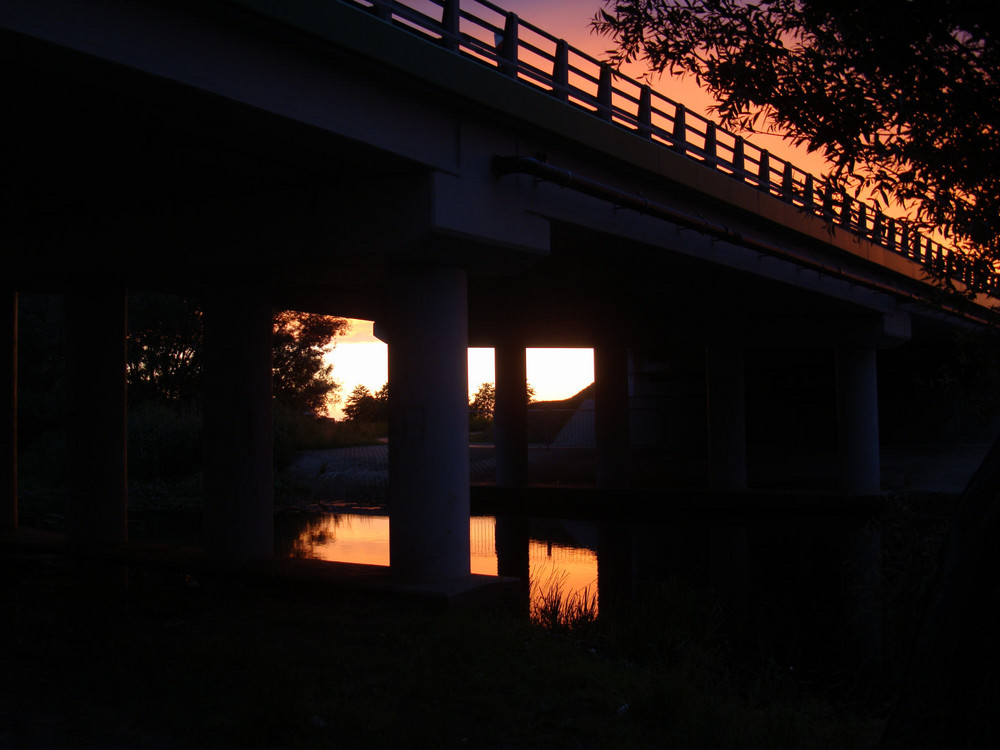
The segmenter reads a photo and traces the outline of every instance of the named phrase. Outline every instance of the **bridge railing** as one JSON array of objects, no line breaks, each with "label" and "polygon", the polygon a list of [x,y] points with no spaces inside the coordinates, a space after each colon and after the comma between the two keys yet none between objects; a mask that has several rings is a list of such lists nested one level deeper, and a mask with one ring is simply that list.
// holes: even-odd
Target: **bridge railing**
[{"label": "bridge railing", "polygon": [[913,230],[907,223],[883,214],[879,208],[855,199],[831,182],[817,177],[776,156],[641,83],[614,71],[610,66],[488,0],[340,0],[368,10],[388,22],[422,36],[468,58],[498,69],[502,74],[549,92],[553,97],[660,144],[744,184],[749,185],[828,222],[974,288],[995,292],[999,284],[995,275],[974,266],[971,259]]}]

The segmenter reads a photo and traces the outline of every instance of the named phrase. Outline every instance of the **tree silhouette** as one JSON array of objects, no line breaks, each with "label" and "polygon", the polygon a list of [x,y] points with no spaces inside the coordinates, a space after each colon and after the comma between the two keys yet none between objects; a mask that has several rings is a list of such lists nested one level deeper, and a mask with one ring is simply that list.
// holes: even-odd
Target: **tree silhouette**
[{"label": "tree silhouette", "polygon": [[[137,292],[130,295],[128,317],[127,370],[130,403],[134,405],[149,401],[179,404],[197,403],[200,399],[201,353],[203,338],[201,309],[194,300],[168,294]],[[333,378],[332,366],[325,363],[324,358],[334,347],[336,337],[349,331],[347,320],[336,317],[288,310],[275,313],[273,320],[272,389],[276,406],[296,411],[322,413],[336,399],[339,386]]]},{"label": "tree silhouette", "polygon": [[479,387],[470,404],[470,411],[477,416],[492,419],[495,408],[495,385],[490,382],[484,382]]},{"label": "tree silhouette", "polygon": [[[617,47],[608,53],[612,63],[643,59],[655,70],[691,75],[715,96],[723,123],[745,129],[771,128],[827,157],[831,177],[852,189],[912,210],[914,219],[928,229],[938,229],[989,272],[1000,259],[1000,27],[995,6],[982,0],[888,0],[865,4],[799,0],[608,0],[592,22],[595,30],[610,37]],[[998,440],[967,488],[949,528],[933,596],[882,742],[884,747],[996,747],[1000,741],[995,712],[1000,698],[996,675],[1000,657],[996,644],[1000,610],[997,573],[1000,562],[1000,444]]]},{"label": "tree silhouette", "polygon": [[336,337],[348,332],[347,320],[331,316],[291,311],[280,311],[274,315],[273,342],[273,393],[276,405],[306,412],[324,413],[329,404],[336,401],[339,385],[332,377],[333,366],[324,362],[324,358],[334,347]]},{"label": "tree silhouette", "polygon": [[354,388],[347,400],[343,409],[345,420],[352,422],[389,422],[389,387],[387,383],[374,394],[365,386],[360,384]]},{"label": "tree silhouette", "polygon": [[[479,387],[470,404],[470,412],[475,416],[492,420],[495,410],[496,401],[495,384],[491,382],[484,382]],[[526,386],[527,403],[534,402],[535,395],[535,391],[529,382]]]},{"label": "tree silhouette", "polygon": [[693,75],[718,101],[717,110],[724,124],[746,130],[771,129],[822,153],[831,165],[831,176],[856,193],[867,192],[883,202],[912,207],[914,219],[926,230],[936,229],[985,267],[1000,257],[1000,34],[994,5],[983,0],[885,0],[875,3],[832,3],[821,0],[608,0],[593,20],[593,28],[616,43],[608,55],[613,64],[642,59],[656,72]]}]

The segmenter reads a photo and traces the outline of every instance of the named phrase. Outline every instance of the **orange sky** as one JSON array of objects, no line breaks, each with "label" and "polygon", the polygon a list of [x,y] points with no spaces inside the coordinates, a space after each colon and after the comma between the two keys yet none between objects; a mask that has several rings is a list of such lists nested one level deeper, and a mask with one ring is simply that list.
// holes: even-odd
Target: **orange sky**
[{"label": "orange sky", "polygon": [[[337,339],[336,347],[326,360],[334,366],[333,376],[341,385],[341,402],[330,413],[339,419],[345,401],[356,385],[364,385],[374,392],[387,381],[387,347],[373,336],[371,321],[352,320],[350,334]],[[528,379],[534,389],[538,400],[554,400],[571,396],[593,381],[593,355],[591,349],[529,349],[527,353]],[[469,350],[469,386],[470,398],[482,383],[494,381],[493,349],[475,348]]]}]

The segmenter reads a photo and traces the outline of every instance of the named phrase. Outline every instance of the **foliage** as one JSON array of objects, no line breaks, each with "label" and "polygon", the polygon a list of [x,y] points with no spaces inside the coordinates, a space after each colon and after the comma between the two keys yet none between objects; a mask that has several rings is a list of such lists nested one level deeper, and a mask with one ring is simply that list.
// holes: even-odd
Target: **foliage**
[{"label": "foliage", "polygon": [[128,410],[128,475],[131,482],[173,481],[187,478],[197,473],[201,466],[201,420],[196,411],[188,408],[179,408],[168,404],[147,401]]},{"label": "foliage", "polygon": [[315,413],[325,413],[328,405],[336,402],[339,385],[332,378],[332,365],[324,364],[324,357],[333,349],[335,338],[346,333],[348,329],[347,321],[337,317],[285,310],[275,314],[273,334],[273,393],[276,404],[286,408],[294,408]]},{"label": "foliage", "polygon": [[188,404],[200,400],[200,384],[203,325],[200,307],[190,299],[169,294],[146,292],[134,292],[129,295],[127,355],[126,363],[130,403],[134,405],[144,402],[167,402]]},{"label": "foliage", "polygon": [[492,418],[495,410],[495,384],[488,382],[484,382],[479,387],[470,404],[470,411],[477,416],[484,416]]},{"label": "foliage", "polygon": [[348,398],[343,410],[346,421],[358,423],[387,423],[389,419],[389,386],[387,382],[373,395],[365,385],[357,385]]},{"label": "foliage", "polygon": [[1000,258],[1000,113],[1000,31],[993,5],[983,0],[888,0],[864,5],[804,0],[608,0],[591,25],[617,45],[608,55],[614,64],[643,59],[653,71],[692,75],[716,97],[718,114],[726,125],[752,130],[764,123],[812,150],[821,151],[831,165],[831,176],[858,194],[870,191],[884,203],[893,202],[911,209],[924,228],[939,228],[962,249],[988,263]]},{"label": "foliage", "polygon": [[[127,351],[127,372],[131,405],[151,401],[181,404],[199,403],[200,399],[200,378],[202,370],[203,323],[201,309],[194,300],[168,294],[144,292],[132,292],[129,301],[129,329]],[[287,310],[276,312],[273,322],[273,395],[277,406],[322,414],[331,402],[335,402],[338,385],[332,378],[332,366],[324,363],[323,358],[333,348],[335,338],[349,330],[345,319],[335,317]]]},{"label": "foliage", "polygon": [[[481,417],[492,420],[495,409],[496,397],[495,384],[491,382],[484,382],[479,387],[470,404],[470,411],[474,417]],[[531,403],[535,397],[535,391],[529,382],[526,386],[527,403]]]},{"label": "foliage", "polygon": [[587,587],[578,592],[566,592],[565,587],[568,573],[560,573],[554,570],[544,582],[538,580],[532,584],[532,604],[530,614],[531,622],[544,629],[557,633],[578,632],[595,628],[598,622],[598,608],[597,591]]}]

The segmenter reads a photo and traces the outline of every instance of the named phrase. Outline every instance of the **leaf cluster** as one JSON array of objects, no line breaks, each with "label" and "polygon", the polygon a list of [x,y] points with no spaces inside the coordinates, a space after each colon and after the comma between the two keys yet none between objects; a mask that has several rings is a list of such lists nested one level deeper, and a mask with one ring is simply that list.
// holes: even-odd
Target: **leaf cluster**
[{"label": "leaf cluster", "polygon": [[373,395],[365,385],[357,385],[348,398],[343,410],[345,419],[350,422],[363,423],[389,422],[389,386],[387,382]]},{"label": "leaf cluster", "polygon": [[332,377],[333,366],[325,363],[324,357],[334,348],[336,337],[347,332],[349,325],[345,319],[331,316],[285,310],[275,314],[273,324],[273,375],[272,388],[276,405],[307,412],[323,413],[330,402],[336,401],[339,385]]},{"label": "leaf cluster", "polygon": [[[496,395],[495,384],[491,382],[484,382],[479,386],[470,403],[470,411],[473,416],[492,420],[494,414],[496,402]],[[535,391],[529,382],[526,386],[526,395],[527,403],[533,402],[535,398]]]},{"label": "leaf cluster", "polygon": [[922,230],[938,229],[959,248],[991,266],[1000,254],[1000,31],[994,5],[984,0],[889,0],[864,4],[815,0],[606,0],[591,26],[617,45],[607,53],[612,64],[645,61],[653,72],[692,76],[717,99],[717,112],[724,125],[743,130],[770,129],[823,154],[830,165],[830,178],[849,190],[901,208]]}]

